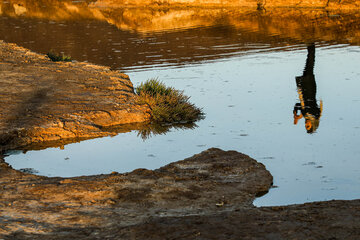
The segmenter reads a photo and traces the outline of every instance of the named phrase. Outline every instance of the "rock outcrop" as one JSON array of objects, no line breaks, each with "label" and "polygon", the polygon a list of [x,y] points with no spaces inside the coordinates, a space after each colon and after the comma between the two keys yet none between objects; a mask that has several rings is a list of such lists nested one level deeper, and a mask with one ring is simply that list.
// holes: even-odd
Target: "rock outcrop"
[{"label": "rock outcrop", "polygon": [[0,235],[13,234],[19,231],[23,231],[27,234],[41,234],[45,237],[58,235],[59,238],[66,238],[66,233],[61,233],[63,228],[68,228],[67,232],[97,229],[94,234],[104,227],[104,232],[99,236],[106,236],[107,228],[122,228],[142,224],[154,217],[161,217],[199,215],[199,216],[234,210],[236,208],[247,208],[252,207],[252,202],[256,195],[268,191],[272,183],[272,177],[262,164],[241,153],[230,151],[226,152],[219,149],[210,149],[188,159],[170,164],[154,171],[143,169],[138,169],[126,174],[113,173],[109,175],[103,175],[68,178],[48,178],[24,173],[14,170],[4,162],[0,166]]},{"label": "rock outcrop", "polygon": [[136,103],[137,96],[134,92],[133,86],[128,76],[117,71],[111,71],[109,68],[86,63],[70,62],[52,62],[44,55],[37,54],[18,46],[0,41],[0,88],[2,93],[0,97],[0,138],[1,150],[16,148],[30,144],[37,144],[52,141],[65,141],[72,139],[91,138],[116,134],[105,129],[111,126],[126,124],[131,129],[129,125],[147,121],[150,117],[148,107]]},{"label": "rock outcrop", "polygon": [[254,197],[268,191],[272,184],[272,177],[262,164],[243,154],[233,151],[224,151],[212,148],[185,160],[172,163],[157,170],[138,169],[128,173],[68,178],[49,178],[27,174],[14,170],[5,163],[0,164],[0,239],[15,239],[360,239],[360,200],[319,202],[291,206],[255,208],[252,204]]}]

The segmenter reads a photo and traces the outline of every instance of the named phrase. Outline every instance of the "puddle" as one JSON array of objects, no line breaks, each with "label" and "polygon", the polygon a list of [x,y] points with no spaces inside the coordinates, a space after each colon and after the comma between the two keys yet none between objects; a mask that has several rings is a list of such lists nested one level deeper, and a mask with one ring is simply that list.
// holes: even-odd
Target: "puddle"
[{"label": "puddle", "polygon": [[[345,33],[324,27],[319,35],[307,36],[307,25],[297,33],[284,30],[268,32],[277,25],[257,29],[253,28],[261,19],[266,20],[267,16],[229,15],[226,22],[212,22],[203,27],[200,23],[174,30],[164,29],[139,29],[123,26],[118,22],[112,24],[92,18],[51,20],[8,16],[4,14],[0,16],[0,35],[6,42],[14,42],[38,52],[46,53],[50,48],[71,55],[73,59],[107,65],[127,73],[135,86],[150,78],[158,78],[170,86],[184,91],[196,105],[203,108],[207,117],[192,128],[171,128],[165,134],[149,135],[143,139],[137,131],[65,145],[63,149],[49,148],[44,150],[13,153],[5,159],[16,169],[25,169],[45,176],[75,176],[130,171],[137,168],[155,169],[171,162],[183,159],[211,147],[217,147],[227,150],[235,150],[247,154],[263,163],[274,177],[274,183],[277,187],[255,201],[256,206],[278,205],[335,199],[352,199],[360,197],[359,130],[360,115],[355,112],[360,106],[358,94],[360,71],[357,64],[360,54],[359,44],[350,39],[352,32]],[[317,126],[312,133],[306,129],[304,117],[300,118],[300,113],[306,116],[306,110],[301,110],[301,94],[314,95],[312,103],[304,103],[318,119],[312,124]],[[314,42],[314,60],[309,53],[309,39]],[[294,107],[296,107],[297,123],[294,125]],[[320,100],[323,104],[320,115]],[[296,81],[297,76],[302,82]]]}]

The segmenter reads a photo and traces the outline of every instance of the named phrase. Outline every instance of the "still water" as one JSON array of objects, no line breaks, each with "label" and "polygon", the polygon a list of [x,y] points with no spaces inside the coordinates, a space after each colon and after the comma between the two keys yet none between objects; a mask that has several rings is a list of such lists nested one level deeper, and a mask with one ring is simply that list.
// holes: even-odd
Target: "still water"
[{"label": "still water", "polygon": [[[196,123],[198,127],[191,129],[172,129],[165,134],[155,135],[145,140],[140,137],[137,131],[66,145],[64,149],[50,148],[40,151],[14,152],[5,159],[16,169],[30,169],[40,175],[53,176],[72,176],[131,171],[137,168],[155,169],[168,163],[186,158],[211,147],[240,151],[249,155],[264,164],[274,177],[274,186],[269,193],[254,202],[259,206],[288,204],[331,199],[352,199],[360,197],[360,150],[359,146],[360,126],[360,97],[358,91],[360,84],[358,29],[350,28],[354,21],[346,21],[350,16],[327,15],[316,23],[305,19],[314,19],[313,12],[308,16],[303,13],[283,27],[284,20],[271,14],[210,12],[210,18],[200,14],[206,21],[195,21],[187,26],[170,24],[128,24],[124,27],[124,18],[112,17],[119,10],[113,10],[106,18],[96,19],[92,17],[73,19],[73,17],[54,19],[13,14],[4,12],[0,16],[0,38],[8,42],[14,42],[35,51],[45,53],[51,50],[62,51],[79,61],[87,61],[112,67],[128,74],[135,86],[149,78],[157,78],[170,86],[183,90],[197,106],[201,107],[206,114],[206,118]],[[310,111],[316,115],[313,130],[307,131],[304,118],[300,118],[301,112],[305,116]],[[311,95],[311,103],[304,103],[300,98]],[[305,104],[310,110],[300,110],[301,103]],[[169,16],[167,12],[152,16],[156,20],[156,16]],[[216,21],[207,21],[217,15]],[[178,16],[175,22],[180,22]],[[336,23],[340,19],[344,22]]]}]

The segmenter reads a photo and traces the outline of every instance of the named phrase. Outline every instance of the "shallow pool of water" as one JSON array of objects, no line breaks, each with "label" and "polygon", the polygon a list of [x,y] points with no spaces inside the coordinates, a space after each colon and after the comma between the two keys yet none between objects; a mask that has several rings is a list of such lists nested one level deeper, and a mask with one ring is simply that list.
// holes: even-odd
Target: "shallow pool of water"
[{"label": "shallow pool of water", "polygon": [[[52,176],[72,176],[109,173],[113,171],[126,172],[138,168],[156,169],[168,163],[186,158],[211,147],[234,150],[247,154],[264,164],[274,177],[275,188],[254,202],[258,206],[298,203],[321,200],[360,198],[360,169],[359,158],[360,114],[356,113],[360,106],[360,98],[358,91],[360,84],[360,70],[358,66],[360,54],[360,46],[314,38],[315,54],[313,77],[316,82],[316,98],[318,108],[323,101],[322,112],[317,130],[311,134],[306,131],[304,117],[295,126],[293,110],[296,103],[300,103],[296,77],[305,75],[304,70],[306,61],[310,61],[308,44],[288,36],[269,34],[262,38],[264,32],[244,30],[231,24],[200,26],[174,31],[143,33],[122,30],[106,23],[86,20],[65,23],[43,20],[20,18],[13,19],[6,16],[0,20],[0,24],[9,23],[19,26],[20,30],[11,30],[3,39],[9,42],[16,42],[35,51],[44,52],[45,39],[57,28],[70,33],[85,26],[97,26],[98,31],[90,30],[82,34],[56,35],[56,44],[46,43],[63,50],[78,60],[85,60],[111,66],[128,74],[135,86],[149,78],[157,78],[169,85],[184,91],[196,105],[203,108],[207,118],[198,122],[195,129],[173,129],[162,135],[155,135],[145,140],[139,137],[137,131],[66,145],[64,149],[50,148],[40,151],[14,152],[5,159],[16,169],[31,169],[41,175]],[[21,29],[30,25],[35,29],[40,25],[45,37],[18,36]],[[109,35],[113,36],[111,42],[112,48],[100,42],[109,41]],[[103,31],[109,33],[105,37]],[[84,41],[86,35],[90,36]]]}]

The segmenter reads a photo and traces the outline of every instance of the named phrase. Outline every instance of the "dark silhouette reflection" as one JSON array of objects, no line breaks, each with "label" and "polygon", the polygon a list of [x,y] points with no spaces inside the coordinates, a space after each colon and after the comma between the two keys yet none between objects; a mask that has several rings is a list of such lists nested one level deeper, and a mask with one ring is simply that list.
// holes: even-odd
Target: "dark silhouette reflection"
[{"label": "dark silhouette reflection", "polygon": [[[316,98],[316,83],[314,73],[313,71],[315,62],[315,46],[316,45],[312,44],[307,47],[307,58],[305,68],[302,76],[296,77],[297,91],[298,91],[300,103],[296,103],[293,110],[294,118],[294,124],[297,124],[298,120],[304,117],[305,121],[305,127],[308,133],[314,133],[319,126],[320,119],[322,112],[322,101],[320,101],[320,106],[318,106]],[[300,114],[298,115],[299,110]]]}]

